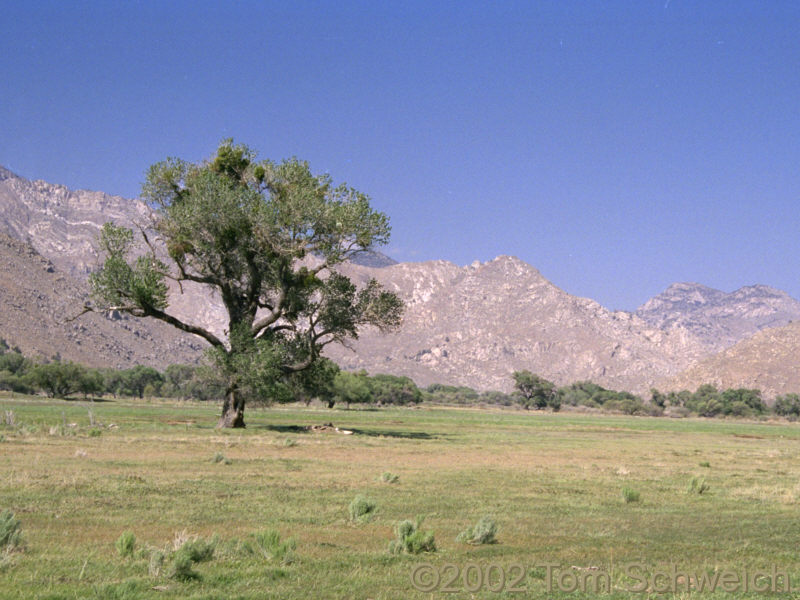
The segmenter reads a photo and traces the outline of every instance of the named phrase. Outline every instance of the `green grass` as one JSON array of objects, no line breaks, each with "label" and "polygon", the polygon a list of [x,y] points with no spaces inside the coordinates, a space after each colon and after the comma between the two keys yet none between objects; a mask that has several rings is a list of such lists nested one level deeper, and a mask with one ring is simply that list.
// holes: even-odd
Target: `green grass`
[{"label": "green grass", "polygon": [[[246,431],[215,431],[218,406],[197,403],[113,401],[91,405],[96,420],[106,425],[101,435],[93,434],[86,403],[0,395],[0,412],[14,410],[16,426],[0,426],[0,510],[9,509],[20,523],[25,548],[0,554],[0,598],[250,599],[289,598],[431,598],[431,593],[414,590],[411,570],[426,561],[443,570],[447,564],[502,568],[510,575],[521,564],[523,593],[467,592],[460,577],[456,593],[433,595],[450,598],[591,598],[593,594],[547,592],[545,562],[611,572],[617,589],[608,598],[645,598],[647,594],[625,592],[622,565],[636,561],[651,570],[669,563],[690,571],[785,568],[799,586],[800,425],[784,422],[728,421],[443,408],[348,410],[294,407],[248,410]],[[424,529],[435,532],[436,552],[417,555],[387,553],[398,522],[418,515],[424,517]],[[189,565],[197,577],[170,577],[178,539],[210,539],[217,534],[212,558]],[[500,530],[497,544],[473,545],[456,542],[458,534],[490,514]],[[251,550],[265,530],[278,541],[292,539],[291,561],[272,559]],[[355,526],[347,508],[359,494],[372,499],[380,507],[371,520]],[[303,426],[330,422],[355,434],[308,433]],[[115,546],[123,531],[136,535],[132,555],[122,558]],[[640,501],[626,504],[619,491],[628,488],[640,494]],[[400,478],[389,486],[375,476],[389,469]],[[704,493],[686,494],[693,478],[706,484]],[[209,459],[219,454],[231,462],[223,467]],[[747,598],[776,597],[748,591]],[[731,597],[721,592],[697,597]],[[59,434],[66,422],[70,435]]]}]

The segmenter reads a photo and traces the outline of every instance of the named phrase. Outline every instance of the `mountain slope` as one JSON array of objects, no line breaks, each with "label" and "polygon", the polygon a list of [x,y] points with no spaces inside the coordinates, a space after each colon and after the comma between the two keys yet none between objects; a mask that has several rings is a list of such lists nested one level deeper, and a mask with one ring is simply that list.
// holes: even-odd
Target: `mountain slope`
[{"label": "mountain slope", "polygon": [[800,360],[800,321],[781,327],[772,328],[761,331],[714,356],[704,359],[683,372],[658,384],[660,390],[673,390],[688,389],[692,391],[704,383],[711,383],[720,388],[760,388],[767,397],[791,392],[800,393]]},{"label": "mountain slope", "polygon": [[730,293],[725,292],[694,283],[676,283],[640,307],[635,313],[655,328],[668,329],[678,326],[687,329],[697,336],[711,351],[717,352],[742,340],[765,328],[782,326],[800,318],[800,302],[782,291],[762,285],[747,286]]},{"label": "mountain slope", "polygon": [[[442,261],[399,264],[374,252],[355,264],[342,265],[342,270],[363,284],[372,276],[404,298],[408,309],[400,332],[385,336],[367,329],[353,345],[355,352],[342,348],[329,348],[329,355],[345,368],[408,375],[423,385],[434,382],[509,390],[511,371],[527,368],[561,384],[587,378],[612,388],[644,392],[654,383],[676,375],[694,362],[763,328],[800,318],[800,304],[781,291],[756,285],[730,294],[695,284],[676,284],[641,307],[636,314],[609,311],[592,300],[573,297],[550,283],[534,268],[511,256],[463,267]],[[147,225],[152,215],[145,204],[97,192],[76,191],[39,181],[32,183],[0,167],[0,228],[19,240],[27,240],[52,264],[65,284],[73,287],[62,296],[71,299],[70,309],[79,312],[85,292],[85,276],[96,264],[95,240],[102,223],[111,220],[123,226]],[[102,350],[110,339],[96,345],[104,361],[153,362],[163,359],[162,367],[186,355],[163,353],[178,339],[184,339],[196,357],[202,344],[194,338],[174,338],[179,334],[167,326],[147,320],[137,323],[150,346],[124,341],[128,354],[120,348]],[[176,315],[221,333],[227,326],[220,299],[198,285],[188,285],[182,290],[171,288],[170,309]],[[50,348],[72,357],[75,335],[55,334],[56,323],[49,323],[42,331],[33,331],[39,321],[38,313],[24,314],[29,327],[21,331],[41,353]],[[32,295],[39,285],[47,297],[56,284],[48,279],[32,283],[13,309],[0,305],[0,323],[12,328],[27,303],[37,304]],[[24,269],[15,277],[24,281]],[[47,347],[35,340],[50,340]]]},{"label": "mountain slope", "polygon": [[95,241],[103,223],[110,221],[129,227],[147,222],[150,211],[144,203],[98,192],[80,190],[74,191],[62,186],[39,181],[30,181],[0,167],[0,229],[16,239],[29,242],[40,254],[50,260],[65,273],[84,278],[96,265]]},{"label": "mountain slope", "polygon": [[129,367],[139,363],[162,368],[171,363],[192,363],[200,359],[205,344],[194,337],[182,333],[164,324],[117,315],[112,318],[97,314],[86,314],[77,319],[69,320],[79,314],[87,296],[86,287],[70,276],[66,275],[27,244],[0,233],[0,322],[0,336],[13,345],[18,345],[27,355],[51,358],[58,353],[62,358],[94,366]]},{"label": "mountain slope", "polygon": [[560,383],[589,379],[613,388],[645,391],[652,381],[678,371],[703,354],[703,347],[687,332],[677,329],[666,333],[649,326],[639,318],[626,312],[611,312],[592,300],[572,296],[550,283],[535,268],[514,257],[502,256],[483,264],[476,263],[463,268],[447,262],[403,263],[378,269],[348,267],[347,272],[358,281],[373,277],[405,299],[407,310],[401,331],[385,337],[367,330],[353,346],[355,353],[342,349],[330,350],[330,355],[345,368],[408,375],[423,385],[435,382],[468,385],[480,389],[510,389],[513,370],[528,369]]}]

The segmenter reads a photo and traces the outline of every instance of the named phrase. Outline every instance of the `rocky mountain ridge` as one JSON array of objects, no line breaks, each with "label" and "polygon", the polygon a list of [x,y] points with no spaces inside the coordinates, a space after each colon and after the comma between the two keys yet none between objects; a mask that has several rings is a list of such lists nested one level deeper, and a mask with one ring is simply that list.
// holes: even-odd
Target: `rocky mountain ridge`
[{"label": "rocky mountain ridge", "polygon": [[764,329],[783,326],[800,319],[800,302],[782,291],[763,285],[746,286],[729,293],[695,283],[675,283],[640,307],[635,313],[651,325],[660,329],[670,329],[676,327],[687,329],[697,336],[710,351],[720,351]]},{"label": "rocky mountain ridge", "polygon": [[676,373],[704,354],[703,346],[688,332],[676,329],[668,332],[649,327],[641,318],[626,312],[612,312],[591,299],[574,297],[553,285],[534,268],[516,257],[500,256],[490,261],[461,267],[448,262],[404,263],[380,269],[346,269],[351,278],[363,281],[372,276],[404,299],[407,309],[402,329],[395,335],[381,336],[367,330],[353,345],[354,353],[337,347],[330,355],[345,368],[407,375],[423,385],[435,382],[468,385],[480,389],[510,389],[510,375],[514,370],[528,369],[562,384],[587,378],[611,388],[643,390],[663,373]]},{"label": "rocky mountain ridge", "polygon": [[715,385],[720,389],[733,388],[756,388],[761,390],[767,398],[786,393],[800,393],[800,371],[797,367],[800,354],[800,320],[784,326],[764,329],[721,352],[696,363],[683,372],[656,384],[657,389],[668,390],[677,390],[686,389],[693,391],[706,382]]},{"label": "rocky mountain ridge", "polygon": [[49,360],[55,356],[96,367],[108,366],[122,368],[143,364],[162,368],[171,362],[194,363],[201,358],[205,343],[162,323],[137,319],[124,315],[105,315],[90,313],[77,318],[88,296],[85,284],[60,270],[54,263],[43,257],[29,245],[0,232],[0,337],[19,347],[28,355]]},{"label": "rocky mountain ridge", "polygon": [[[407,306],[404,324],[398,333],[385,336],[366,329],[350,349],[330,348],[330,356],[345,368],[412,376],[421,385],[438,382],[484,389],[511,389],[510,372],[527,368],[559,383],[589,379],[611,388],[645,392],[652,384],[670,379],[700,361],[762,329],[800,317],[800,303],[783,292],[764,286],[750,286],[729,294],[697,284],[675,284],[634,312],[610,311],[591,299],[574,297],[553,285],[535,268],[514,257],[505,256],[463,267],[444,261],[399,264],[376,252],[355,264],[342,265],[342,270],[359,283],[374,277],[403,298]],[[61,294],[80,308],[87,274],[96,264],[95,239],[102,224],[109,220],[124,226],[148,226],[150,210],[144,203],[96,192],[78,191],[40,181],[31,182],[0,167],[0,229],[17,240],[28,241],[63,279],[69,278],[75,290]],[[220,300],[198,286],[187,286],[183,291],[171,289],[171,310],[177,315],[221,332],[226,326]],[[123,361],[153,363],[163,358],[167,363],[199,357],[202,343],[196,340],[185,354],[167,352],[173,339],[159,329],[147,335],[150,348],[133,345]],[[50,336],[61,355],[70,358],[72,340]],[[45,295],[57,289],[55,282],[42,278],[31,285],[43,286]],[[9,308],[1,306],[0,325],[21,316],[8,317]],[[119,352],[102,359],[107,362],[121,361]],[[30,324],[38,322],[34,314],[24,316]],[[36,336],[29,328],[18,335]],[[150,327],[146,320],[137,326]]]}]

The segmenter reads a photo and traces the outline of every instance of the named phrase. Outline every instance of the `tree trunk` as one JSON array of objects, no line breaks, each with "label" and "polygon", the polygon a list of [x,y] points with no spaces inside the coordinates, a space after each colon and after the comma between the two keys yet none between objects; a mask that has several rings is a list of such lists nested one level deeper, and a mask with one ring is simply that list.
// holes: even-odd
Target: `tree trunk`
[{"label": "tree trunk", "polygon": [[223,404],[222,413],[216,428],[245,428],[244,416],[245,399],[240,396],[236,387],[232,387],[227,390]]}]

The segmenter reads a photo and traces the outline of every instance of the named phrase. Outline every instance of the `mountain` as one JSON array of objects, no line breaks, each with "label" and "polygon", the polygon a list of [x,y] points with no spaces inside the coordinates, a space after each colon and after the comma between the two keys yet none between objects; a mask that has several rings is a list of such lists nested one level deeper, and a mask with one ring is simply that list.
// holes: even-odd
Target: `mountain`
[{"label": "mountain", "polygon": [[171,362],[192,363],[200,359],[205,343],[161,323],[136,319],[125,315],[86,314],[77,319],[71,320],[79,313],[88,296],[85,284],[62,272],[49,260],[44,258],[29,245],[0,232],[0,324],[0,336],[13,345],[17,345],[28,355],[50,359],[57,354],[64,359],[98,367],[111,366],[120,368],[143,364],[162,368]]},{"label": "mountain", "polygon": [[800,319],[800,302],[782,291],[763,285],[752,285],[727,293],[695,283],[676,283],[641,306],[635,314],[654,327],[668,330],[675,327],[685,328],[693,333],[710,351],[717,352],[729,347],[763,329],[782,326]]},{"label": "mountain", "polygon": [[16,239],[29,242],[34,249],[65,273],[84,279],[95,266],[97,253],[94,245],[100,229],[105,222],[110,221],[129,227],[146,224],[151,211],[143,202],[92,191],[73,191],[64,186],[38,181],[29,181],[0,166],[0,229]]},{"label": "mountain", "polygon": [[800,392],[800,369],[798,369],[798,357],[800,357],[800,321],[783,326],[763,330],[714,356],[704,359],[678,375],[658,383],[657,387],[662,390],[676,390],[687,389],[693,391],[705,383],[712,383],[720,389],[745,387],[761,389],[765,396],[769,398],[789,392]]},{"label": "mountain", "polygon": [[677,372],[705,353],[703,347],[691,334],[678,328],[668,331],[658,330],[631,313],[610,311],[590,299],[574,297],[553,285],[534,268],[515,257],[501,256],[491,261],[462,267],[447,262],[403,263],[378,269],[347,267],[347,273],[357,281],[373,277],[402,297],[407,306],[403,326],[397,334],[384,336],[368,330],[351,346],[355,352],[340,348],[330,350],[329,355],[346,369],[365,369],[371,373],[384,372],[411,376],[420,386],[435,382],[470,386],[479,389],[511,389],[511,372],[526,368],[560,384],[587,379],[615,389],[647,390],[652,381]]},{"label": "mountain", "polygon": [[398,262],[382,253],[377,251],[368,251],[354,256],[351,260],[352,263],[358,265],[368,267],[380,268],[397,264]]},{"label": "mountain", "polygon": [[[800,304],[783,292],[762,286],[751,286],[729,294],[696,284],[675,284],[633,313],[610,311],[590,299],[574,297],[553,285],[535,268],[514,257],[502,256],[488,262],[461,267],[444,261],[398,263],[376,251],[340,268],[361,284],[374,277],[406,301],[405,321],[397,333],[384,336],[367,328],[349,349],[329,347],[329,355],[344,368],[411,376],[420,386],[435,382],[485,389],[510,390],[512,371],[526,368],[560,384],[589,379],[607,387],[643,392],[655,383],[671,379],[702,359],[766,327],[783,324],[800,315]],[[79,312],[86,294],[86,275],[97,264],[95,241],[101,225],[109,220],[124,226],[148,227],[152,213],[144,203],[98,192],[78,191],[40,181],[31,182],[0,167],[0,229],[24,244],[13,248],[6,239],[2,258],[18,265],[5,276],[5,296],[0,304],[0,323],[11,342],[49,356],[55,353],[91,364],[132,364],[138,361],[160,367],[198,357],[204,344],[161,323],[125,318],[117,322],[92,314],[66,324],[58,317]],[[170,309],[172,313],[220,333],[227,327],[220,299],[197,284],[170,289]],[[90,318],[98,333],[89,344],[73,331]]]}]

